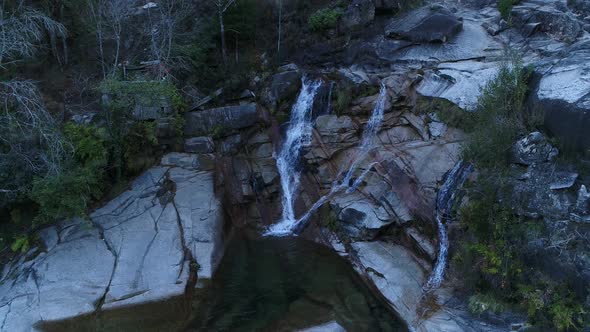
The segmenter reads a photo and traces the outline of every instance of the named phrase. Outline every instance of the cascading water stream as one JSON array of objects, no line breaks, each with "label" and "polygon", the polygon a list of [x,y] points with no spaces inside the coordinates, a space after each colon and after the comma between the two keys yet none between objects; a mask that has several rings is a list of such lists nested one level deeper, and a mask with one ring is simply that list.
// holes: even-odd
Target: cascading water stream
[{"label": "cascading water stream", "polygon": [[[311,215],[336,194],[345,189],[347,194],[354,192],[371,170],[378,162],[371,163],[351,185],[353,174],[373,146],[373,142],[381,127],[384,114],[386,95],[386,87],[382,84],[377,102],[363,133],[360,144],[350,166],[346,171],[343,178],[334,182],[329,193],[323,196],[299,219],[295,219],[294,203],[300,180],[300,173],[297,168],[303,146],[310,142],[312,129],[311,113],[315,96],[320,85],[320,81],[308,81],[304,77],[301,90],[296,102],[293,107],[286,137],[280,152],[276,158],[283,194],[282,201],[283,205],[282,220],[269,228],[265,235],[281,235],[300,234],[305,228]],[[448,257],[449,240],[443,220],[449,216],[456,197],[456,189],[464,183],[467,177],[473,170],[472,165],[459,161],[449,173],[437,196],[436,207],[436,219],[439,236],[439,247],[437,259],[432,273],[424,289],[429,290],[438,288],[443,280]]]},{"label": "cascading water stream", "polygon": [[265,235],[285,235],[291,233],[291,228],[295,221],[294,203],[300,180],[300,173],[297,169],[302,148],[306,144],[310,143],[312,130],[311,115],[314,99],[321,82],[304,78],[302,81],[302,87],[296,102],[292,108],[289,124],[284,142],[276,159],[283,194],[282,201],[282,220],[269,228]]},{"label": "cascading water stream", "polygon": [[437,259],[432,273],[427,283],[424,287],[426,291],[438,288],[441,284],[444,278],[444,273],[448,258],[448,254],[449,242],[447,232],[443,220],[449,217],[453,206],[457,197],[457,190],[466,180],[468,176],[473,170],[473,166],[460,160],[449,173],[443,185],[438,192],[436,203],[436,219],[439,237],[439,247]]},{"label": "cascading water stream", "polygon": [[291,230],[292,234],[300,234],[306,227],[310,216],[320,207],[337,193],[345,189],[347,193],[352,193],[362,182],[371,170],[377,163],[375,162],[369,165],[354,182],[351,187],[350,182],[357,167],[371,149],[373,145],[374,140],[378,133],[381,127],[383,119],[387,92],[385,85],[381,84],[379,96],[370,118],[366,126],[361,139],[361,143],[358,147],[350,167],[347,170],[342,180],[334,182],[329,193],[323,196],[302,216],[292,225]]},{"label": "cascading water stream", "polygon": [[333,91],[334,85],[334,81],[331,81],[327,100],[326,114],[331,114],[332,104],[331,100],[332,100]]}]

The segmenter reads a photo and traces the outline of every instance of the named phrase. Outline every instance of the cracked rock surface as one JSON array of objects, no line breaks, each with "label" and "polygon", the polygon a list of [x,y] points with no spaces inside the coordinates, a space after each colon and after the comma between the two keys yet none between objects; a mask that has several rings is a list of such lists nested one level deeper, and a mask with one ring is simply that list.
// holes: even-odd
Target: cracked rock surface
[{"label": "cracked rock surface", "polygon": [[150,169],[133,182],[130,189],[91,214],[90,221],[75,219],[48,228],[39,233],[45,248],[33,248],[18,260],[6,266],[0,278],[0,331],[36,331],[35,326],[38,322],[64,319],[101,310],[166,299],[183,294],[189,282],[191,266],[199,267],[196,272],[199,283],[210,279],[220,255],[222,224],[220,201],[216,197],[214,192],[213,173],[182,163],[177,166],[168,162],[166,167],[160,166]]}]

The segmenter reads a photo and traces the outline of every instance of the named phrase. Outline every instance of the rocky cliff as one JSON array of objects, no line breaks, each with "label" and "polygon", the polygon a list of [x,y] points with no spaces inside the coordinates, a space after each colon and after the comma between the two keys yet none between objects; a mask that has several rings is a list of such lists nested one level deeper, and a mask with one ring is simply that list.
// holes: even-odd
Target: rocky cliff
[{"label": "rocky cliff", "polygon": [[[219,108],[203,106],[185,114],[184,152],[164,155],[160,164],[140,176],[127,191],[90,215],[91,221],[63,221],[38,233],[42,243],[4,268],[0,282],[0,330],[21,331],[42,320],[56,320],[107,309],[168,298],[206,285],[222,252],[224,235],[228,229],[252,228],[261,233],[281,216],[281,187],[275,159],[285,130],[285,120],[305,74],[322,82],[314,103],[312,134],[300,163],[302,187],[295,201],[295,214],[301,215],[329,190],[355,158],[365,126],[378,96],[379,83],[386,87],[385,115],[376,141],[368,156],[357,168],[366,175],[356,190],[337,194],[315,213],[303,236],[327,245],[348,258],[362,276],[377,289],[415,331],[496,331],[519,328],[527,319],[521,314],[474,316],[468,312],[465,297],[457,293],[462,277],[451,274],[440,288],[427,293],[423,289],[437,259],[436,196],[448,173],[460,159],[465,133],[440,120],[439,111],[472,112],[476,107],[481,88],[496,75],[508,49],[518,53],[535,71],[528,106],[544,110],[544,122],[549,134],[582,150],[590,145],[585,129],[590,108],[590,24],[588,7],[581,1],[525,0],[511,8],[510,23],[501,16],[494,1],[440,1],[393,16],[396,1],[353,0],[347,7],[338,30],[292,57],[298,63],[281,67],[267,79],[257,78],[256,91],[231,104]],[[587,178],[572,166],[556,166],[553,162],[558,152],[542,135],[536,132],[517,142],[514,148],[512,205],[518,215],[536,218],[553,227],[555,237],[529,244],[531,262],[564,280],[572,281],[582,293],[590,280]],[[580,243],[575,249],[556,242],[569,239]],[[449,220],[451,231],[459,226],[456,220]]]}]

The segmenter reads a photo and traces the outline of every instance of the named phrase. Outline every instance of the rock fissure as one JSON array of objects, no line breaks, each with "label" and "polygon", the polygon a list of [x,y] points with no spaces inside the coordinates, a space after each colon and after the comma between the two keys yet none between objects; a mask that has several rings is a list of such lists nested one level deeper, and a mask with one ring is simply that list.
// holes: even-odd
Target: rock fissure
[{"label": "rock fissure", "polygon": [[[5,306],[9,306],[8,307],[6,314],[4,315],[4,319],[2,320],[2,324],[0,326],[0,330],[4,330],[4,327],[6,322],[8,318],[11,313],[11,311],[12,301],[5,305]],[[0,309],[2,309],[4,307],[3,305]]]},{"label": "rock fissure", "polygon": [[114,259],[113,265],[108,282],[102,295],[99,299],[97,303],[95,304],[95,308],[94,312],[99,313],[102,309],[103,305],[104,305],[111,286],[113,280],[116,272],[119,258],[117,252],[111,245],[107,239],[106,239],[104,234],[105,230],[98,223],[93,221],[94,225],[99,232],[99,237],[104,243],[107,249],[112,255]]}]

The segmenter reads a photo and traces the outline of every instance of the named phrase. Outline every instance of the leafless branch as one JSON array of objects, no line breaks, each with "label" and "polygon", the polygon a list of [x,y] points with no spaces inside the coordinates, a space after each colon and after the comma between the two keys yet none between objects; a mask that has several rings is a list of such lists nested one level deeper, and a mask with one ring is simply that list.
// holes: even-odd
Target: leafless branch
[{"label": "leafless branch", "polygon": [[15,11],[9,11],[5,8],[4,3],[0,4],[0,67],[3,67],[7,63],[19,61],[33,56],[38,48],[39,43],[48,35],[50,47],[56,56],[57,54],[57,44],[58,40],[65,40],[67,32],[63,25],[40,12],[24,5],[21,0]]}]

